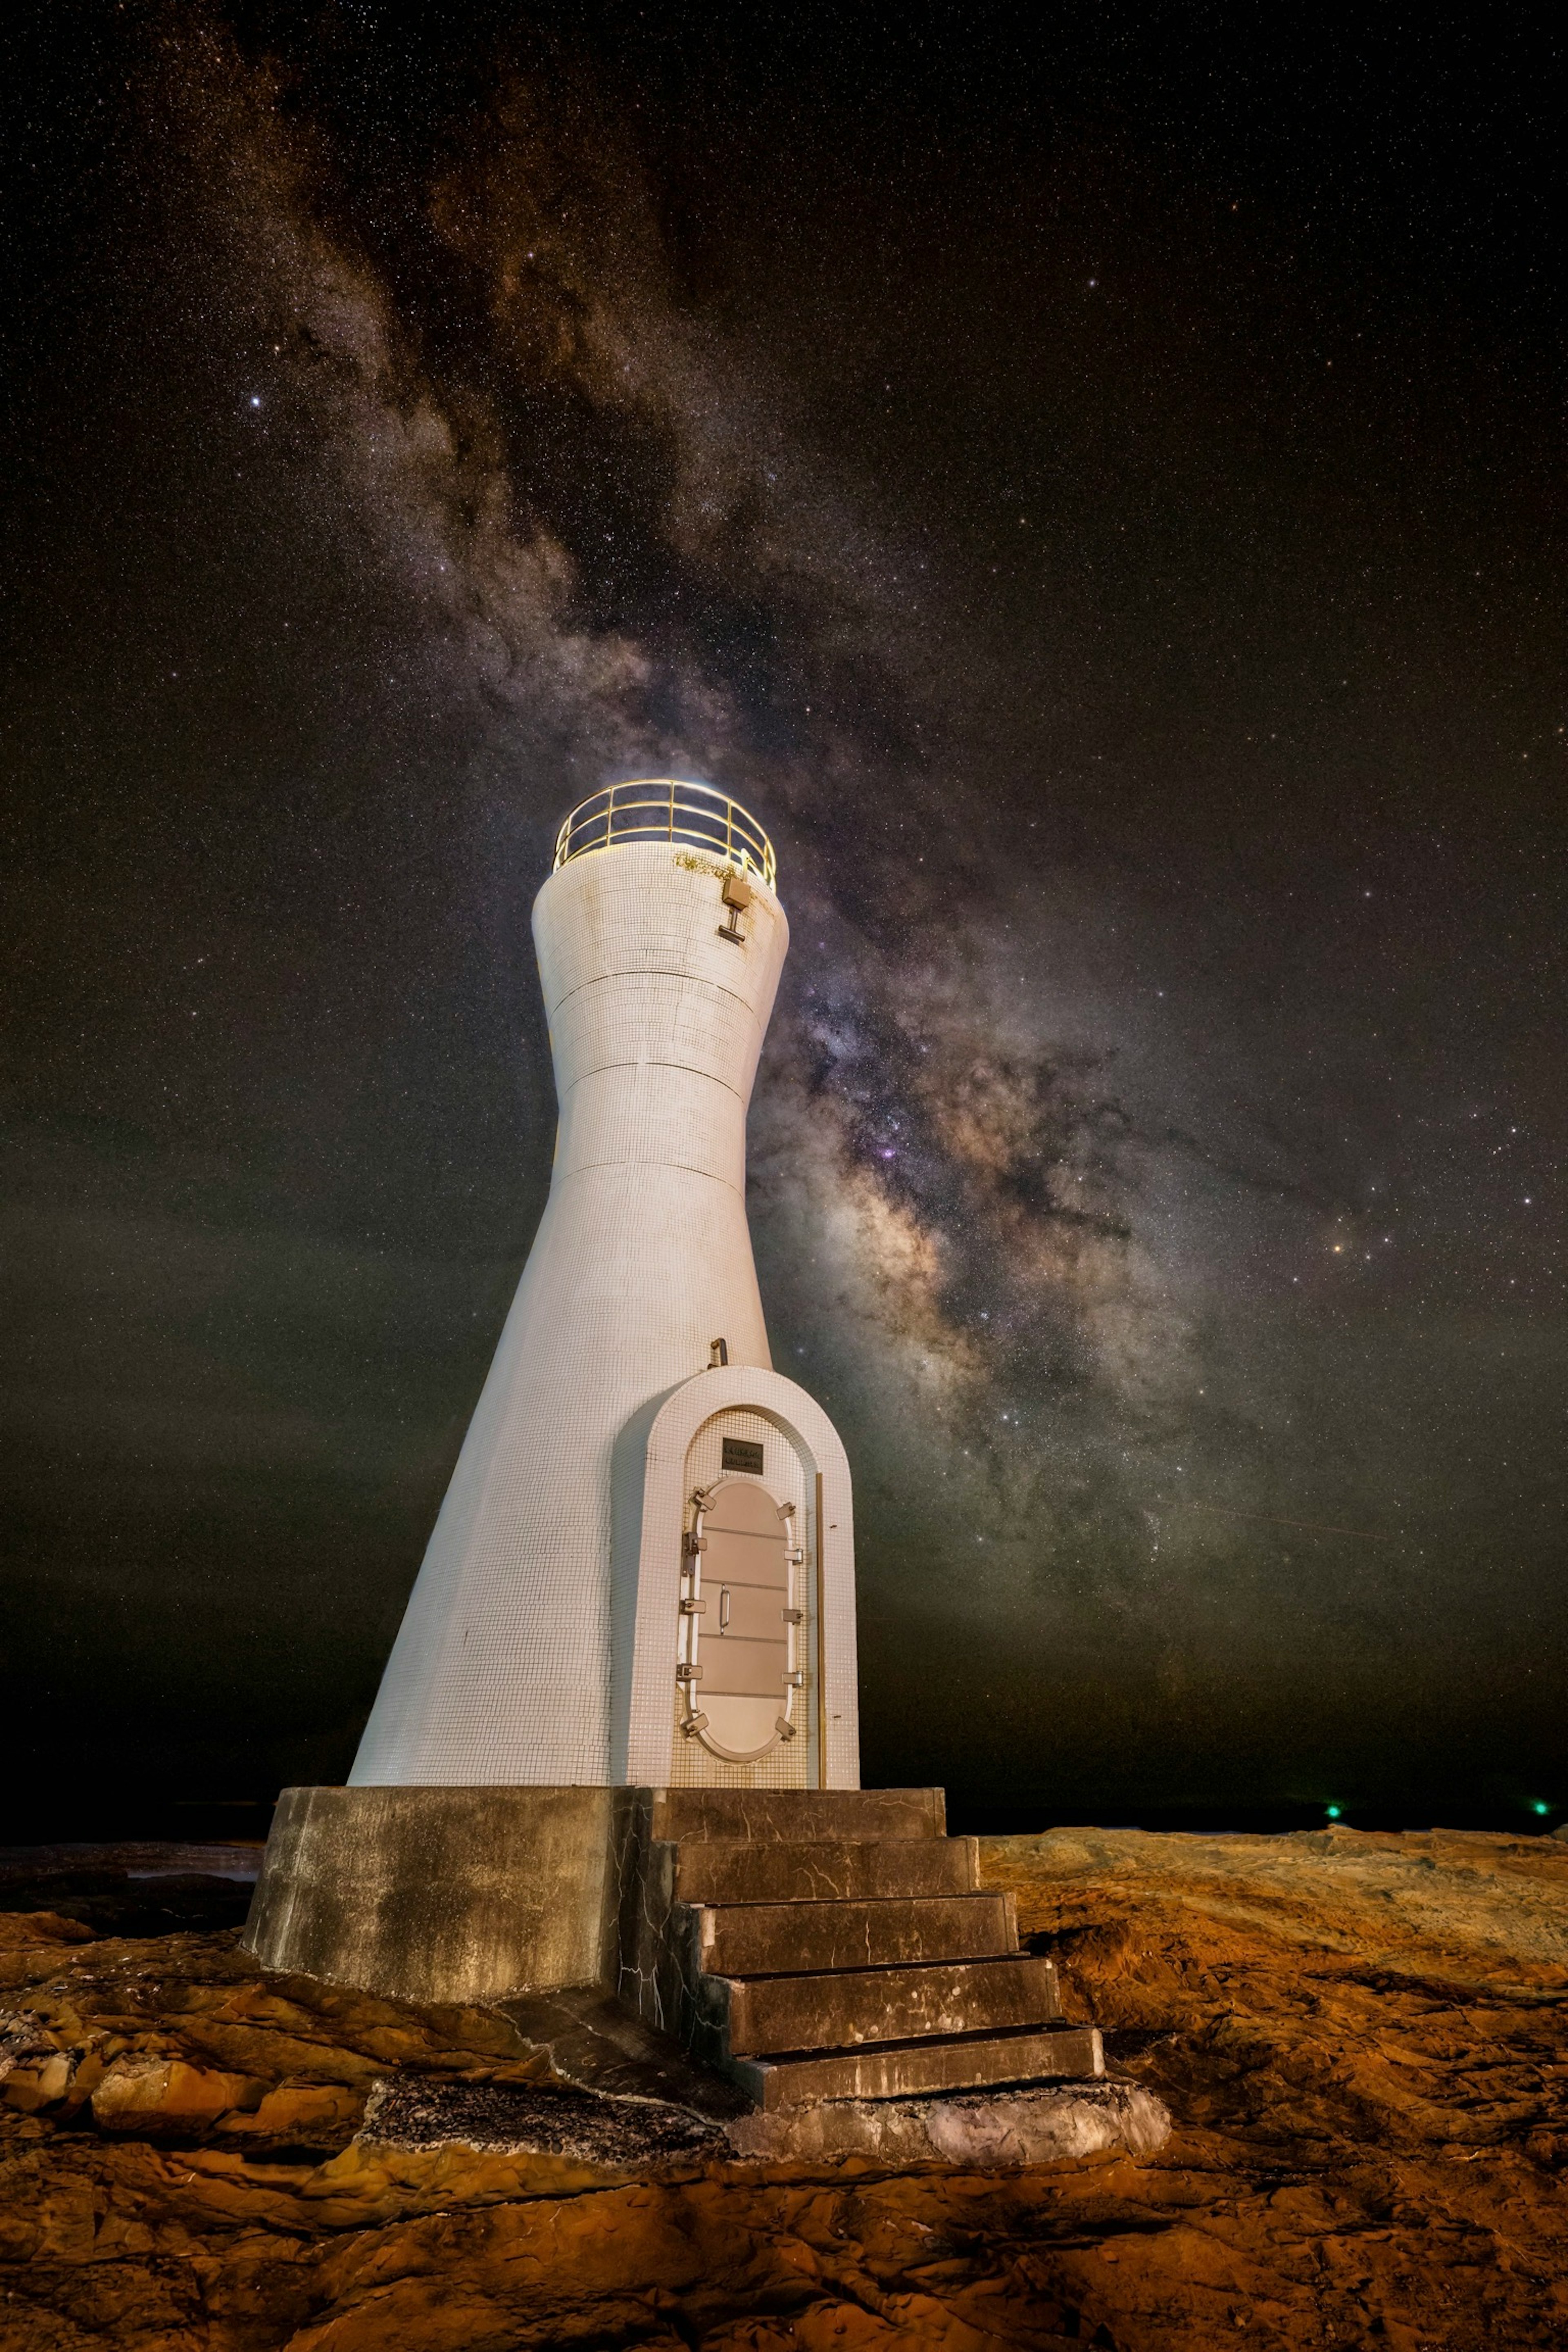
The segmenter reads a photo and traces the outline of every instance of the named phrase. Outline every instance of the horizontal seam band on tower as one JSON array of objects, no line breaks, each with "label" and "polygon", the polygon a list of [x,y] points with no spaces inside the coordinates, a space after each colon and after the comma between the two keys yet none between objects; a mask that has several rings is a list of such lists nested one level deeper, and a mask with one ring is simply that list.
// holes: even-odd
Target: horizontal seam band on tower
[{"label": "horizontal seam band on tower", "polygon": [[743,1187],[737,1187],[728,1179],[715,1174],[710,1170],[673,1160],[625,1159],[601,1159],[579,1163],[563,1171],[552,1182],[552,1192],[575,1176],[600,1169],[619,1167],[664,1168],[694,1174],[720,1184],[743,1201]]},{"label": "horizontal seam band on tower", "polygon": [[667,971],[635,971],[596,975],[569,990],[558,1000],[547,1005],[547,1019],[552,1022],[562,1007],[584,990],[634,978],[678,979],[693,987],[708,990],[742,1006],[759,1028],[763,1026],[755,1008],[751,1002],[717,982],[675,968]]},{"label": "horizontal seam band on tower", "polygon": [[584,1071],[568,1086],[561,1098],[561,1108],[564,1108],[565,1097],[588,1078],[614,1069],[661,1068],[675,1069],[709,1079],[731,1094],[744,1107],[745,1099],[734,1087],[710,1071],[683,1063],[646,1058],[636,1061],[616,1061],[595,1065],[594,1068]]}]

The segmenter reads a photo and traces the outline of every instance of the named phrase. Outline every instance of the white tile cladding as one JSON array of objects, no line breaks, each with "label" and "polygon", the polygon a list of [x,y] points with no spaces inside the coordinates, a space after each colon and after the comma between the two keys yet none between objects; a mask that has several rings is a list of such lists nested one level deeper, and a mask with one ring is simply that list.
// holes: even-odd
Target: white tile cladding
[{"label": "white tile cladding", "polygon": [[[720,862],[678,845],[634,841],[576,856],[552,874],[534,902],[533,934],[548,1013],[560,1116],[550,1196],[360,1746],[352,1784],[603,1784],[626,1776],[626,1724],[612,1725],[614,1701],[674,1679],[677,1610],[636,1611],[637,1657],[616,1660],[612,1586],[612,1457],[620,1433],[709,1365],[711,1340],[724,1339],[731,1367],[772,1368],[744,1206],[745,1117],[787,943],[787,921],[776,896],[752,876],[752,902],[734,924],[722,903]],[[853,1695],[828,1767],[831,1776],[854,1772]],[[853,1625],[852,1558],[833,1560],[842,1620]]]}]

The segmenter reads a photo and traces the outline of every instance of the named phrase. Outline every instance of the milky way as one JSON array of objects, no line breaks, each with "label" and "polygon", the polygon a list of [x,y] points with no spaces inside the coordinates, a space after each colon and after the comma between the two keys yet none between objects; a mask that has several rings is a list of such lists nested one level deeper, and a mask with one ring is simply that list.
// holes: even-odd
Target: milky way
[{"label": "milky way", "polygon": [[1239,133],[1175,159],[1153,131],[1062,114],[1037,151],[998,86],[977,119],[874,121],[852,52],[814,114],[792,82],[691,89],[731,144],[676,161],[628,67],[584,38],[385,62],[373,25],[346,44],[177,14],[143,20],[101,53],[114,121],[85,243],[55,264],[59,306],[14,369],[28,427],[14,715],[22,1003],[12,1157],[24,1367],[9,1391],[19,1638],[64,1625],[48,1704],[142,1726],[150,1781],[210,1795],[342,1771],[531,1232],[549,1168],[552,1115],[526,919],[561,815],[605,778],[673,772],[731,789],[774,835],[795,945],[752,1115],[752,1220],[776,1358],[834,1412],[858,1470],[869,1776],[947,1780],[974,1806],[1126,1812],[1191,1805],[1557,1801],[1552,1668],[1563,1660],[1557,811],[1565,702],[1549,601],[1560,550],[1531,494],[1551,370],[1478,295],[1457,352],[1446,306],[1314,198],[1306,129],[1270,180]]}]

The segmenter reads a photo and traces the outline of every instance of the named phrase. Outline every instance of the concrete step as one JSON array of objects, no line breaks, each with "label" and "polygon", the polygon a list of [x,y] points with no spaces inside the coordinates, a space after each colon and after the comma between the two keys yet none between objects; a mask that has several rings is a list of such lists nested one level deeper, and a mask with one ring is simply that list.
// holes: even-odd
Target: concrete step
[{"label": "concrete step", "polygon": [[1077,2027],[997,2034],[968,2034],[842,2050],[737,2058],[730,2061],[725,2071],[763,2110],[773,2111],[826,2101],[886,2099],[1056,2079],[1095,2077],[1104,2073],[1099,2030]]},{"label": "concrete step", "polygon": [[804,1843],[754,1843],[742,1840],[689,1841],[679,1849],[674,1883],[676,1898],[691,1905],[765,1904],[954,1895],[974,1891],[978,1881],[978,1841],[973,1837],[825,1840]]},{"label": "concrete step", "polygon": [[699,1964],[703,1973],[728,1978],[820,1971],[861,1970],[896,1966],[995,1958],[1018,1951],[1013,1898],[1007,1893],[979,1892],[942,1897],[890,1898],[870,1901],[783,1902],[698,1909]]},{"label": "concrete step", "polygon": [[890,2042],[1040,2025],[1061,2018],[1056,1969],[1046,1958],[1015,1957],[810,1974],[738,1978],[703,1974],[695,1987],[701,2024],[726,2058],[780,2052],[836,2051],[868,2042]]},{"label": "concrete step", "polygon": [[825,1841],[941,1839],[945,1833],[944,1793],[937,1789],[858,1790],[760,1790],[699,1787],[656,1791],[648,1832],[653,1840],[679,1842],[710,1840],[791,1845]]}]

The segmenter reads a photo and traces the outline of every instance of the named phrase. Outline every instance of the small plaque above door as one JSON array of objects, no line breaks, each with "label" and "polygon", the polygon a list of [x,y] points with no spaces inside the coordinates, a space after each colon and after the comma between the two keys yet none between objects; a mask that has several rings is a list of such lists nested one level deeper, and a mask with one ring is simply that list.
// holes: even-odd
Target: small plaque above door
[{"label": "small plaque above door", "polygon": [[728,1436],[721,1438],[721,1470],[762,1476],[764,1473],[764,1449],[763,1444]]}]

